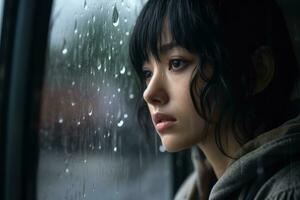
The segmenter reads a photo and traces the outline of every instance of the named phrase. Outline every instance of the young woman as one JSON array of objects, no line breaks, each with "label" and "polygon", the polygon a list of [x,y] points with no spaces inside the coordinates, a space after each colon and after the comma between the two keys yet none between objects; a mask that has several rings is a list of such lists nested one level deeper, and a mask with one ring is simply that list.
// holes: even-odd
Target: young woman
[{"label": "young woman", "polygon": [[[141,81],[143,91],[144,105],[149,109],[140,113],[139,117],[150,116],[165,148],[171,152],[195,146],[205,155],[195,161],[195,171],[183,185],[175,198],[180,199],[250,199],[300,199],[300,161],[298,156],[300,148],[300,119],[296,118],[297,112],[292,107],[292,93],[298,74],[296,60],[284,19],[276,3],[272,0],[148,0],[137,20],[130,40],[130,59]],[[218,179],[211,190],[208,170]]]}]

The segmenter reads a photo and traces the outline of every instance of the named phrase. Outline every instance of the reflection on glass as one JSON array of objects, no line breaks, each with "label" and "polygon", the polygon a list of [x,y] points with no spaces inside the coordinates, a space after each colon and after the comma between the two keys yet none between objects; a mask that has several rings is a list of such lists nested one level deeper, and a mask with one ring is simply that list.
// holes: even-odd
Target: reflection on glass
[{"label": "reflection on glass", "polygon": [[135,119],[136,105],[137,79],[128,64],[128,43],[129,35],[138,12],[144,2],[140,0],[118,0],[114,1],[96,0],[56,0],[52,14],[46,73],[46,78],[44,82],[40,130],[40,149],[37,196],[39,200],[49,199],[53,200],[70,199],[131,199],[171,199],[170,171],[168,167],[170,158],[159,150],[159,145],[155,137],[146,138],[138,127]]}]

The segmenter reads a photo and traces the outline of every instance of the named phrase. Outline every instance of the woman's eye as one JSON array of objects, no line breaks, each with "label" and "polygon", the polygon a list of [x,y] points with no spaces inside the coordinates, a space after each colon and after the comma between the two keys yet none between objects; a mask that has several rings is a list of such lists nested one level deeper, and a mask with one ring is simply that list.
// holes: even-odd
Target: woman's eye
[{"label": "woman's eye", "polygon": [[149,70],[143,69],[143,76],[145,80],[147,80],[151,78],[152,74],[153,73]]},{"label": "woman's eye", "polygon": [[187,63],[185,60],[181,59],[173,59],[169,61],[169,70],[176,70],[174,71],[182,69]]}]

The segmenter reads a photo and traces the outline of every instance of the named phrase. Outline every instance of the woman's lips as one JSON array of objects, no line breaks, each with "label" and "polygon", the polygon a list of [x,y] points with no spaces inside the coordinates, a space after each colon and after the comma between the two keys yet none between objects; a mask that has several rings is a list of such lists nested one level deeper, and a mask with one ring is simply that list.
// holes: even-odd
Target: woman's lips
[{"label": "woman's lips", "polygon": [[170,127],[174,125],[176,122],[177,121],[176,118],[170,115],[169,115],[162,113],[157,113],[153,115],[153,119],[155,126],[156,130],[159,132],[161,132]]}]

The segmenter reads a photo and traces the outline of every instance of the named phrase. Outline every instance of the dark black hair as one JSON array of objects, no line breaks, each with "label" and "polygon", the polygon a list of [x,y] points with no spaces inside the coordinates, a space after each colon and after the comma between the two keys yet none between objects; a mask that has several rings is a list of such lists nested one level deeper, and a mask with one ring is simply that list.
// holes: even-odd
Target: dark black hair
[{"label": "dark black hair", "polygon": [[[274,0],[233,0],[229,1],[217,0],[148,0],[138,17],[132,33],[129,48],[131,62],[141,80],[142,90],[146,87],[143,78],[142,66],[151,54],[159,59],[159,50],[161,43],[161,37],[164,27],[164,23],[168,23],[168,28],[174,42],[199,56],[200,62],[194,71],[190,86],[190,91],[195,108],[200,116],[207,122],[207,126],[211,123],[216,124],[215,135],[216,142],[221,151],[225,153],[221,141],[220,136],[223,123],[229,119],[235,137],[241,145],[261,133],[280,125],[288,118],[286,115],[292,90],[298,75],[296,59],[284,19],[280,10]],[[259,50],[264,51],[266,48],[274,59],[275,67],[274,78],[262,92],[255,93],[256,70],[255,65],[260,62]],[[213,67],[213,74],[209,78],[205,73],[205,67],[208,63]],[[144,102],[140,109],[139,119],[142,120],[147,110]],[[198,88],[196,82],[200,78],[206,81],[204,88]],[[219,112],[218,120],[213,120],[214,111]]]}]

